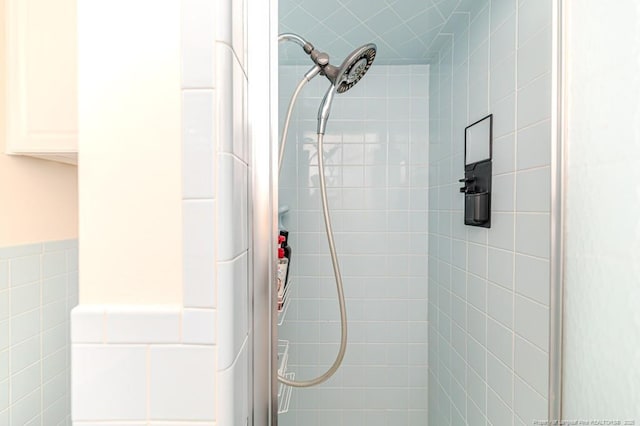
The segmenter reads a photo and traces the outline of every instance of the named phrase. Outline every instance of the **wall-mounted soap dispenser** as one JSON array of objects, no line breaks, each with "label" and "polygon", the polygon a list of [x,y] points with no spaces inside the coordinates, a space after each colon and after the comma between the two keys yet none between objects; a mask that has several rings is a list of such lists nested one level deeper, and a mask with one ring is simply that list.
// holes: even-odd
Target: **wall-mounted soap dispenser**
[{"label": "wall-mounted soap dispenser", "polygon": [[459,189],[465,196],[464,220],[466,225],[491,228],[491,195],[492,173],[492,116],[491,114],[465,128],[465,153],[464,160],[465,177],[459,181],[465,185]]}]

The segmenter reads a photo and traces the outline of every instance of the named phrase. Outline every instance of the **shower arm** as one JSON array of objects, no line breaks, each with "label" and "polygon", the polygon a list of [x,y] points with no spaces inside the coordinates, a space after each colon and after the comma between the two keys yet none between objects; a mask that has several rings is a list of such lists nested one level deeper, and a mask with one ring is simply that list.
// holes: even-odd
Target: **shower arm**
[{"label": "shower arm", "polygon": [[302,37],[296,34],[292,33],[283,33],[278,36],[278,43],[285,42],[292,42],[301,46],[306,54],[309,55],[312,60],[315,64],[323,69],[329,65],[329,55],[326,53],[318,51],[313,45]]}]

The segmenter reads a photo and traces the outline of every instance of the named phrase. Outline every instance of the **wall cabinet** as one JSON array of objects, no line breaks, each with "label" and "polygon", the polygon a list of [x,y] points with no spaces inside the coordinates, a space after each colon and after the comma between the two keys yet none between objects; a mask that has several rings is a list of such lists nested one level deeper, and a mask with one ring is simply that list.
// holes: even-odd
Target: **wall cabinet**
[{"label": "wall cabinet", "polygon": [[5,18],[7,41],[6,75],[7,79],[7,142],[6,151],[10,154],[29,155],[73,164],[77,163],[78,116],[77,99],[77,46],[76,23],[76,0],[5,0]]}]

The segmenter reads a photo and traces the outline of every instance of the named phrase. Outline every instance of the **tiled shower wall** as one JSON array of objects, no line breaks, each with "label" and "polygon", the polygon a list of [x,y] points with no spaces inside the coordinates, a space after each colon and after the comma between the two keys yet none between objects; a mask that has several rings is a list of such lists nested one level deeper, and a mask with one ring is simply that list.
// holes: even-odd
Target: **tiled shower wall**
[{"label": "tiled shower wall", "polygon": [[71,310],[78,302],[78,253],[76,240],[69,240],[0,248],[0,425],[24,425],[41,426],[70,424],[70,377],[69,373],[70,361],[69,320]]},{"label": "tiled shower wall", "polygon": [[[442,35],[443,46],[431,70],[430,105],[429,300],[429,419],[432,425],[468,424],[473,425],[523,425],[547,418],[549,300],[551,87],[551,0],[492,0],[480,4],[471,14],[455,14],[449,24],[451,35]],[[490,230],[463,226],[463,196],[458,190],[463,172],[464,127],[490,113],[494,115],[492,226]]]},{"label": "tiled shower wall", "polygon": [[[428,65],[388,66],[374,65],[362,81],[348,92],[336,97],[325,137],[325,162],[329,201],[340,265],[343,273],[349,324],[348,347],[343,365],[332,379],[318,387],[294,390],[290,411],[280,416],[281,425],[425,425],[427,418],[427,322],[428,97],[429,69]],[[339,340],[339,314],[335,286],[322,219],[317,170],[316,125],[317,110],[328,84],[324,77],[318,77],[305,88],[297,106],[289,135],[284,164],[280,178],[279,205],[290,209],[282,217],[282,225],[289,230],[293,250],[291,290],[294,294],[278,337],[290,341],[289,371],[295,372],[297,379],[311,378],[325,371],[335,358]],[[293,89],[309,66],[281,66],[280,71],[280,117],[282,122]]]}]

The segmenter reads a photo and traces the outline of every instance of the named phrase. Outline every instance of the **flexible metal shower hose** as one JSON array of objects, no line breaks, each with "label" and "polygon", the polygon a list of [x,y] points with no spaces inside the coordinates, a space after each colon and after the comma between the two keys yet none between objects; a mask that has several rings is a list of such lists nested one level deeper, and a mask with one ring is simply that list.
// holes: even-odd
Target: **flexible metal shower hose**
[{"label": "flexible metal shower hose", "polygon": [[[342,277],[339,267],[329,211],[324,168],[323,143],[324,135],[319,133],[317,137],[318,164],[322,205],[325,227],[330,253],[336,285],[338,297],[341,326],[341,334],[340,347],[336,358],[331,366],[324,374],[312,379],[300,381],[290,380],[278,374],[278,380],[287,385],[294,387],[311,387],[322,383],[329,379],[335,373],[342,363],[346,351],[347,343],[347,324],[346,307]],[[299,93],[309,80],[306,76],[300,82],[296,88],[290,102],[283,130],[280,146],[278,170],[281,170],[288,130],[293,109]]]}]

